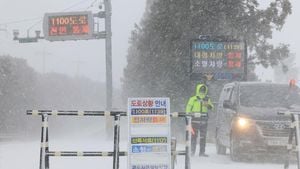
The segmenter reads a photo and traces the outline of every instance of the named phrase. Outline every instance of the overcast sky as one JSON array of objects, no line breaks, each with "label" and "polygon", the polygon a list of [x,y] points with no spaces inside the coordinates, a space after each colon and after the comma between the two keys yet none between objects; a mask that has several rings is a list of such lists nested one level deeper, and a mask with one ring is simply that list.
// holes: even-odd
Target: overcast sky
[{"label": "overcast sky", "polygon": [[[42,40],[37,43],[24,44],[20,44],[16,41],[12,41],[12,29],[20,29],[20,37],[26,36],[27,29],[33,26],[30,32],[34,37],[34,30],[43,28],[41,20],[45,12],[80,11],[89,9],[94,12],[98,11],[99,1],[89,0],[30,0],[20,1],[22,0],[0,0],[0,54],[8,54],[12,56],[19,57],[27,59],[29,64],[39,72],[58,72],[67,74],[73,76],[77,75],[86,76],[95,80],[105,82],[105,40],[100,40],[78,41],[50,42]],[[146,0],[112,0],[113,52],[113,80],[116,87],[120,87],[120,79],[123,73],[123,69],[126,65],[126,57],[128,46],[128,40],[135,23],[140,23],[145,7]],[[300,0],[291,0],[293,7],[293,14],[289,17],[283,31],[275,33],[272,41],[275,43],[287,43],[291,45],[291,51],[299,56],[300,48],[296,45],[299,38],[300,23],[299,25],[300,9]],[[272,79],[272,71],[268,71],[263,74],[260,69],[258,73],[262,79]],[[26,19],[36,19],[31,21],[15,23],[8,23],[15,21],[20,21]],[[298,67],[300,64],[300,60],[298,57],[297,61]],[[45,58],[45,67],[42,59]],[[267,0],[260,0],[265,3]]]}]

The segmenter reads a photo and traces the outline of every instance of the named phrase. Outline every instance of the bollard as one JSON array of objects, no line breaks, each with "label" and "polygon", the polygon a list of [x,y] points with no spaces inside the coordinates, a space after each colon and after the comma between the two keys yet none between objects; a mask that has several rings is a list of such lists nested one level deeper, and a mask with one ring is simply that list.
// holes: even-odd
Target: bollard
[{"label": "bollard", "polygon": [[119,169],[119,150],[120,134],[120,114],[119,114],[115,116],[114,117],[114,150],[113,165],[113,169]]},{"label": "bollard", "polygon": [[51,168],[48,166],[50,165],[49,160],[49,156],[47,155],[49,152],[49,130],[48,123],[49,125],[48,121],[48,117],[46,114],[45,118],[45,122],[46,134],[46,142],[45,153],[46,151],[45,158],[45,168],[47,169]]},{"label": "bollard", "polygon": [[186,148],[185,161],[185,169],[190,169],[191,167],[190,163],[191,147],[191,131],[190,133],[189,129],[191,125],[191,118],[190,116],[186,116],[186,146],[185,150]]},{"label": "bollard", "polygon": [[171,169],[174,169],[175,167],[176,159],[177,161],[176,157],[177,153],[176,155],[176,138],[172,138],[171,141],[171,150],[172,154],[171,165]]},{"label": "bollard", "polygon": [[43,114],[42,116],[42,120],[41,135],[41,140],[40,157],[40,164],[39,168],[42,169],[49,169],[49,156],[47,156],[47,152],[49,151],[48,138],[48,118],[47,114]]}]

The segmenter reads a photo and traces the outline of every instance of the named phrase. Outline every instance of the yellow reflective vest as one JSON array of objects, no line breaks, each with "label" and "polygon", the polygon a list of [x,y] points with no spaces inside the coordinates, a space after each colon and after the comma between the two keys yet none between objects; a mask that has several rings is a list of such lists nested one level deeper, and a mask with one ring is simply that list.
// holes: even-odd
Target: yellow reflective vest
[{"label": "yellow reflective vest", "polygon": [[[207,113],[209,109],[213,109],[213,104],[211,101],[211,100],[207,94],[208,93],[208,89],[206,85],[204,84],[198,84],[196,87],[196,95],[191,97],[190,98],[186,106],[186,113]],[[205,91],[203,92],[200,91],[201,87],[205,87]]]}]

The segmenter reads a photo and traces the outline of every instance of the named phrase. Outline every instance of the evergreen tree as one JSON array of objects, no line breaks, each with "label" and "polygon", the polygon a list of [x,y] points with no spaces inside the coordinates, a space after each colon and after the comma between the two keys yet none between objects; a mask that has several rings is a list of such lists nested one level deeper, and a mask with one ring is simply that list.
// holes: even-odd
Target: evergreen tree
[{"label": "evergreen tree", "polygon": [[29,109],[28,105],[32,105],[36,104],[34,94],[35,88],[36,74],[32,68],[28,66],[26,61],[23,59],[14,58],[9,56],[0,56],[0,117],[0,133],[4,133],[10,131],[15,131],[23,126],[19,124],[24,124],[25,118],[26,117],[25,113],[27,109]]},{"label": "evergreen tree", "polygon": [[[291,12],[291,3],[287,0],[273,0],[267,8],[261,9],[258,0],[159,0],[155,0],[151,6],[140,27],[136,26],[130,41],[131,45],[129,49],[127,58],[128,64],[124,71],[123,85],[124,97],[141,96],[163,96],[171,98],[172,108],[178,111],[183,111],[187,98],[194,93],[195,82],[190,80],[189,71],[190,67],[189,44],[191,39],[196,39],[199,35],[224,36],[229,36],[246,41],[248,45],[248,52],[249,68],[254,69],[255,65],[260,64],[266,67],[276,65],[283,59],[288,56],[289,51],[287,45],[281,45],[277,48],[268,42],[272,37],[273,30],[281,30],[284,24],[286,18]],[[218,89],[210,88],[211,94],[218,98]],[[216,86],[221,86],[219,81]],[[252,72],[251,76],[255,77]]]},{"label": "evergreen tree", "polygon": [[296,61],[295,62],[296,56],[295,54],[291,54],[290,56],[282,61],[281,62],[280,64],[274,67],[274,74],[275,76],[274,81],[280,83],[286,83],[290,81],[288,80],[294,79],[298,79],[299,75],[299,67],[298,67],[295,65]]}]

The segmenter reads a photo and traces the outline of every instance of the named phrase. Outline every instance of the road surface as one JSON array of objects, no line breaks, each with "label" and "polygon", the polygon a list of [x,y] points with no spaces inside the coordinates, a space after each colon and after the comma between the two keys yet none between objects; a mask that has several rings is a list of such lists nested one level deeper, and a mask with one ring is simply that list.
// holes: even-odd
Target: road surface
[{"label": "road surface", "polygon": [[[12,142],[0,143],[0,169],[38,169],[39,165],[39,150],[40,144],[38,141],[34,142],[30,142]],[[224,156],[216,154],[214,144],[208,144],[207,149],[207,153],[210,157],[197,157],[199,156],[192,157],[192,169],[263,169],[283,169],[282,163],[270,162],[271,161],[249,162],[233,162],[228,155]],[[83,157],[76,158],[70,157],[50,157],[50,169],[81,169],[85,168],[92,169],[112,169],[112,157],[104,157],[106,158],[98,157],[89,158]],[[107,141],[97,140],[89,141],[89,137],[85,140],[79,140],[75,138],[70,138],[71,141],[63,140],[54,140],[50,141],[50,150],[62,150],[69,151],[73,150],[82,151],[112,151],[112,143]],[[180,156],[178,159],[176,168],[180,169],[184,169],[184,157]],[[121,157],[120,165],[120,169],[127,169],[127,157]],[[126,142],[122,142],[121,147],[121,151],[126,150]],[[296,165],[291,165],[290,169],[296,169]]]}]

